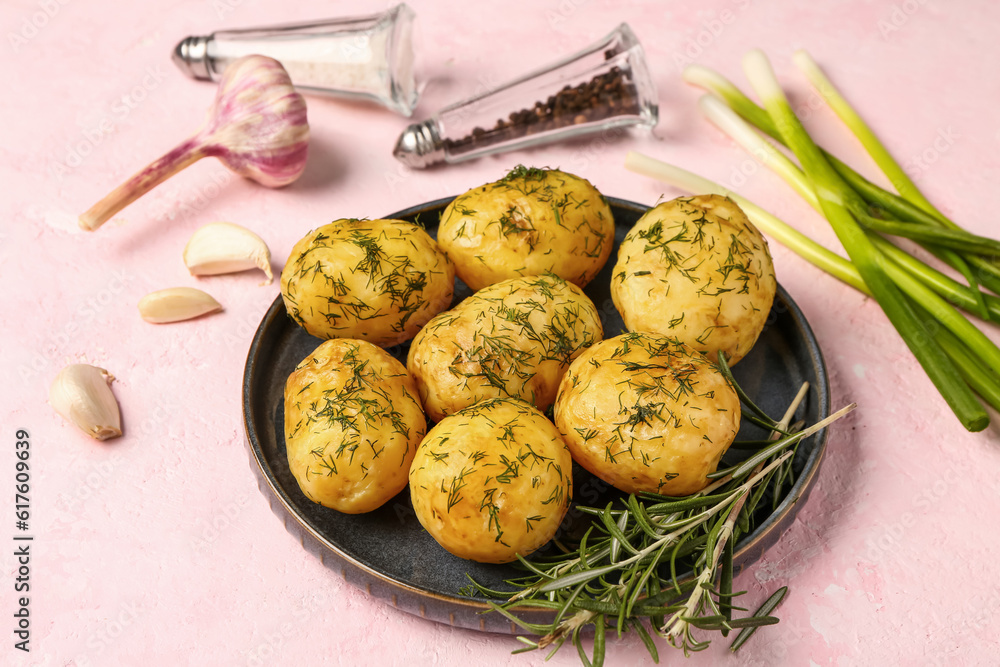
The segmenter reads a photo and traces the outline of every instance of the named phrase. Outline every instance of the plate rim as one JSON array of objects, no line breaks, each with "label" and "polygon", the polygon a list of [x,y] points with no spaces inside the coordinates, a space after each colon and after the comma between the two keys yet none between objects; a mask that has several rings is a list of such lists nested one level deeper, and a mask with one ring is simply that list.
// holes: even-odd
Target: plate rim
[{"label": "plate rim", "polygon": [[[396,607],[435,621],[472,629],[489,630],[481,613],[490,609],[485,599],[462,596],[457,591],[452,595],[444,595],[392,577],[357,560],[345,552],[321,532],[310,526],[277,482],[277,478],[263,451],[252,417],[251,392],[264,332],[281,316],[288,317],[280,292],[263,317],[255,332],[248,351],[241,388],[241,400],[244,434],[251,469],[257,478],[258,488],[265,495],[273,512],[278,513],[274,500],[280,505],[286,530],[298,536],[303,547],[311,551],[305,542],[306,535],[327,550],[344,565],[349,565],[363,575],[396,589],[449,606],[476,612],[480,617],[478,624],[456,623],[455,613],[450,613],[447,620],[428,615],[424,605],[412,610],[400,605],[393,594],[392,601]],[[829,428],[824,428],[812,436],[815,440],[814,448],[803,463],[803,470],[776,509],[735,547],[734,560],[739,561],[734,576],[760,558],[766,550],[775,544],[794,519],[793,508],[806,498],[814,485],[829,438]],[[791,316],[806,346],[817,380],[816,390],[819,414],[824,417],[830,414],[831,404],[829,374],[817,339],[801,309],[779,282],[776,293],[787,310],[784,314]],[[440,198],[405,208],[388,215],[385,219],[414,217],[425,211],[441,208],[460,195]],[[642,213],[652,208],[630,200],[605,196],[608,205]],[[511,610],[522,617],[538,616],[538,610],[530,607],[516,607]],[[521,632],[512,621],[508,632],[515,634]],[[289,516],[298,524],[295,531],[288,525]],[[341,572],[344,579],[351,583],[346,570],[342,567]],[[759,548],[761,554],[747,562],[754,551]],[[324,566],[328,566],[321,551],[318,555]],[[371,595],[371,586],[369,582],[364,586]]]}]

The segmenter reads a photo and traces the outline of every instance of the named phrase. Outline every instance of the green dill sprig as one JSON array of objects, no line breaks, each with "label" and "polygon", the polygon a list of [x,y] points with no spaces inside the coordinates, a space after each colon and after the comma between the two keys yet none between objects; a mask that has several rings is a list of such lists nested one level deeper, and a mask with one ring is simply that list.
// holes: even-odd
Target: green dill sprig
[{"label": "green dill sprig", "polygon": [[[687,654],[706,649],[711,641],[705,633],[740,631],[730,647],[735,651],[760,627],[779,622],[771,613],[787,590],[782,588],[752,614],[739,616],[748,610],[734,604],[745,591],[732,591],[734,544],[755,527],[755,518],[765,497],[780,498],[782,488],[793,481],[792,462],[799,442],[852,411],[854,403],[803,430],[789,426],[809,387],[804,384],[781,420],[775,421],[761,411],[758,420],[771,426],[771,437],[748,460],[719,473],[703,491],[681,498],[649,493],[634,495],[605,507],[576,507],[593,518],[593,523],[576,545],[557,541],[560,552],[517,561],[526,575],[507,581],[517,592],[490,590],[473,581],[462,592],[490,599],[490,611],[498,612],[535,637],[519,636],[522,646],[513,653],[549,649],[549,657],[568,641],[575,646],[584,665],[603,665],[606,633],[613,629],[619,634],[635,631],[656,662],[659,656],[655,636]],[[535,623],[519,618],[518,611],[551,610],[552,622]],[[585,627],[593,625],[594,641],[589,656],[583,642]],[[688,569],[690,576],[677,576]]]},{"label": "green dill sprig", "polygon": [[525,165],[519,164],[510,170],[500,181],[506,183],[517,179],[524,180],[545,180],[549,168],[526,167]]}]

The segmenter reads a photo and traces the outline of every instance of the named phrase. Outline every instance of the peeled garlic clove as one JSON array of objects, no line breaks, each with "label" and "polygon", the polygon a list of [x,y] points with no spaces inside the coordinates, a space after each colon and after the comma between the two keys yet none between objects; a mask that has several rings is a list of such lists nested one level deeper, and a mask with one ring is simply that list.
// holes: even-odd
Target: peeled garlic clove
[{"label": "peeled garlic clove", "polygon": [[85,364],[74,364],[66,367],[57,375],[50,388],[49,401],[53,408],[66,419],[72,422],[89,436],[101,441],[122,436],[119,407],[110,387],[114,377],[104,369]]},{"label": "peeled garlic clove", "polygon": [[270,252],[265,242],[258,235],[243,227],[229,222],[214,222],[206,225],[197,230],[186,245],[183,256],[185,264],[193,276],[214,275],[237,272],[258,268],[265,272],[267,278],[266,285],[274,281],[270,263]]},{"label": "peeled garlic clove", "polygon": [[198,289],[187,287],[176,287],[157,291],[146,295],[139,301],[138,308],[143,319],[152,323],[168,323],[191,319],[209,313],[221,310],[222,306],[210,295]]}]

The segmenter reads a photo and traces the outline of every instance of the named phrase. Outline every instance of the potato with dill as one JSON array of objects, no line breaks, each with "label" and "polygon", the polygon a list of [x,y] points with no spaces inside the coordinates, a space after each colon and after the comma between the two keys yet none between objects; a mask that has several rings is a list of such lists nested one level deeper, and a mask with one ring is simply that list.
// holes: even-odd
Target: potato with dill
[{"label": "potato with dill", "polygon": [[432,238],[419,226],[408,221],[386,219],[372,220],[342,219],[313,230],[296,243],[282,272],[281,291],[288,315],[312,335],[321,338],[356,338],[387,347],[410,340],[426,322],[450,305],[454,284],[454,266]]},{"label": "potato with dill", "polygon": [[717,366],[678,339],[647,333],[629,333],[597,343],[579,356],[571,365],[561,383],[554,410],[556,424],[570,448],[575,461],[596,476],[627,493],[651,492],[674,496],[688,495],[704,488],[709,482],[706,475],[713,472],[738,432],[742,409],[736,392]]},{"label": "potato with dill", "polygon": [[611,283],[612,298],[628,330],[652,332],[676,337],[713,359],[722,351],[730,364],[735,364],[749,352],[764,327],[777,287],[767,242],[738,206],[728,198],[714,194],[671,200],[652,208],[638,220],[621,244]]},{"label": "potato with dill", "polygon": [[544,411],[552,404],[561,378],[569,364],[582,350],[603,338],[601,321],[595,306],[580,288],[552,274],[503,281],[480,290],[452,309],[436,316],[414,338],[408,353],[407,366],[416,383],[425,411],[434,421],[487,398],[510,397],[521,399]]},{"label": "potato with dill", "polygon": [[572,459],[564,441],[552,423],[540,412],[526,403],[511,399],[491,399],[462,410],[442,420],[430,430],[418,450],[409,472],[409,484],[413,508],[420,522],[441,546],[454,555],[484,563],[506,563],[534,552],[554,536],[568,508],[572,494]]},{"label": "potato with dill", "polygon": [[610,256],[614,240],[614,222],[610,208],[600,193],[587,180],[562,171],[518,166],[500,180],[473,189],[458,197],[441,213],[437,241],[455,263],[458,276],[474,290],[508,279],[552,272],[582,287],[596,276]]},{"label": "potato with dill", "polygon": [[410,464],[426,431],[426,421],[412,380],[401,363],[379,347],[361,340],[333,339],[324,342],[295,368],[287,380],[284,399],[284,433],[289,467],[304,494],[312,501],[345,513],[362,513],[374,510],[405,488]]}]

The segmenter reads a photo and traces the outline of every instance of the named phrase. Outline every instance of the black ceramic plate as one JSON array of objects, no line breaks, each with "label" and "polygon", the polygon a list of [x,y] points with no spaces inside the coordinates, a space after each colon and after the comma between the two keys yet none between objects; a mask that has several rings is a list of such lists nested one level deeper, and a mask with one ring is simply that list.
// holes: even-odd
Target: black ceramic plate
[{"label": "black ceramic plate", "polygon": [[[287,375],[322,341],[307,334],[289,319],[279,295],[261,323],[249,349],[243,385],[243,409],[251,467],[272,509],[307,550],[347,581],[401,609],[426,618],[458,626],[497,632],[517,632],[514,625],[497,613],[481,614],[485,600],[463,596],[458,591],[468,583],[467,573],[487,587],[504,589],[504,580],[518,573],[510,566],[480,564],[456,558],[440,547],[415,519],[407,489],[374,513],[349,516],[313,503],[302,494],[288,468],[283,433],[283,392]],[[782,415],[804,380],[812,387],[797,416],[811,424],[830,414],[828,380],[819,347],[800,310],[780,286],[766,326],[753,350],[733,370],[739,383],[762,409],[778,418]],[[811,488],[826,445],[826,430],[800,443],[795,460],[797,480],[774,511],[765,510],[755,530],[736,545],[734,567],[739,570],[757,560],[782,535]],[[623,332],[622,322],[611,301],[609,287],[618,244],[647,207],[609,197],[616,224],[616,249],[604,269],[585,290],[601,312],[607,338]],[[574,471],[574,502],[601,506],[620,494],[582,469]],[[420,221],[435,235],[438,217],[451,198],[423,204],[386,217]],[[586,522],[585,515],[571,508],[561,529],[574,532]],[[471,292],[459,281],[456,286],[455,303]],[[406,345],[389,350],[405,363]],[[521,615],[540,622],[547,614],[535,611]],[[733,464],[741,455],[733,449],[722,464]],[[747,427],[739,439],[761,438]]]}]

